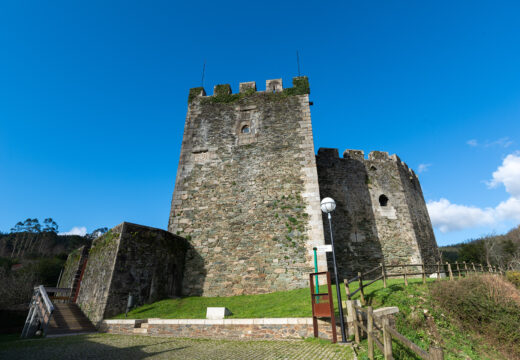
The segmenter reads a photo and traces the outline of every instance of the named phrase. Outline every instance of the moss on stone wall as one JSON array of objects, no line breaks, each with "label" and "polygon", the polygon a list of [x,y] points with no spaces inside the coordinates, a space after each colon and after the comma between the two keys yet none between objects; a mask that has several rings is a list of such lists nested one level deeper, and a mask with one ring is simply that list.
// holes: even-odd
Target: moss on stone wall
[{"label": "moss on stone wall", "polygon": [[204,93],[204,88],[202,87],[197,87],[195,88],[191,88],[189,92],[188,101],[188,103],[190,103],[197,97],[203,93]]},{"label": "moss on stone wall", "polygon": [[78,268],[81,255],[82,251],[84,247],[83,246],[79,248],[74,250],[68,255],[64,268],[62,275],[60,280],[59,287],[66,288],[71,288],[73,284],[74,276]]},{"label": "moss on stone wall", "polygon": [[[214,95],[201,99],[201,104],[216,103],[230,103],[235,102],[243,98],[256,94],[262,96],[267,97],[269,101],[281,101],[289,96],[310,94],[310,88],[308,78],[304,76],[293,78],[293,88],[287,88],[280,92],[257,92],[254,88],[250,88],[243,92],[235,94],[231,94],[231,88],[229,84],[216,85],[214,91]],[[202,87],[198,87],[190,89],[188,100],[189,104],[198,97],[204,90]]]},{"label": "moss on stone wall", "polygon": [[117,239],[118,238],[120,234],[112,231],[113,230],[109,230],[107,233],[100,237],[95,240],[94,241],[89,254],[92,255],[97,254],[103,251],[109,247],[110,246],[115,244]]}]

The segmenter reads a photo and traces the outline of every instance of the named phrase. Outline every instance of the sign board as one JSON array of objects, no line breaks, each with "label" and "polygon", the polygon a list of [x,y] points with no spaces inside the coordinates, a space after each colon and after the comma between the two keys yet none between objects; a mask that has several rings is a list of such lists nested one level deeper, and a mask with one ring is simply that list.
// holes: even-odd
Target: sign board
[{"label": "sign board", "polygon": [[328,244],[329,245],[320,245],[315,248],[318,252],[332,252],[332,245]]}]

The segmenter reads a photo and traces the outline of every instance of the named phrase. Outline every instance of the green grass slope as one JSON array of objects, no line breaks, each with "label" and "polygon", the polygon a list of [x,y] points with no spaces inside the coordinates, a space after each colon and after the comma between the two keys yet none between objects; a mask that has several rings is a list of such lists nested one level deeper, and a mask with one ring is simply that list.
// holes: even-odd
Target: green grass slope
[{"label": "green grass slope", "polygon": [[[490,275],[466,277],[455,281],[444,280],[436,281],[429,279],[425,286],[420,279],[409,279],[410,286],[405,286],[402,279],[392,279],[388,281],[388,287],[384,288],[381,280],[364,289],[368,304],[376,308],[384,306],[397,306],[401,310],[396,316],[396,326],[398,331],[427,351],[431,345],[442,347],[445,351],[445,359],[520,359],[520,292],[505,279]],[[231,297],[192,297],[165,300],[134,309],[129,314],[128,318],[205,318],[207,306],[226,306],[233,314],[228,318],[305,317],[311,317],[309,288],[259,295],[247,295]],[[418,359],[413,354],[394,341],[394,359]],[[359,353],[359,359],[366,359],[366,339]],[[342,285],[342,298],[345,299],[344,287]],[[357,288],[357,284],[352,284],[351,291]],[[124,318],[123,314],[115,318]],[[360,297],[357,293],[354,300]],[[382,359],[382,354],[377,355]]]}]

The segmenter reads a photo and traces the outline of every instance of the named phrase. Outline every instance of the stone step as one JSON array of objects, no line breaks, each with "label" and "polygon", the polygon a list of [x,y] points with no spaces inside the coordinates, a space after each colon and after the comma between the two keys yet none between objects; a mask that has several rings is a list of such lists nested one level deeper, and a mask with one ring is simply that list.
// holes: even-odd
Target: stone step
[{"label": "stone step", "polygon": [[70,303],[56,303],[54,306],[54,311],[49,322],[47,333],[54,335],[87,332],[95,332],[96,328],[95,327],[76,304]]}]

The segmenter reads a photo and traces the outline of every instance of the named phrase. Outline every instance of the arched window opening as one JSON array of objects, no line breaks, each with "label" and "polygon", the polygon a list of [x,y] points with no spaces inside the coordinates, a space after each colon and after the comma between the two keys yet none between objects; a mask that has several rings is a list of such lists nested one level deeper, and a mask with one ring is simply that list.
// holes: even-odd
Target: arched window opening
[{"label": "arched window opening", "polygon": [[388,200],[388,197],[386,195],[382,194],[379,198],[379,202],[380,206],[384,207],[387,206],[389,198]]},{"label": "arched window opening", "polygon": [[248,125],[244,125],[241,130],[241,133],[244,134],[248,134],[250,133],[250,129]]}]

